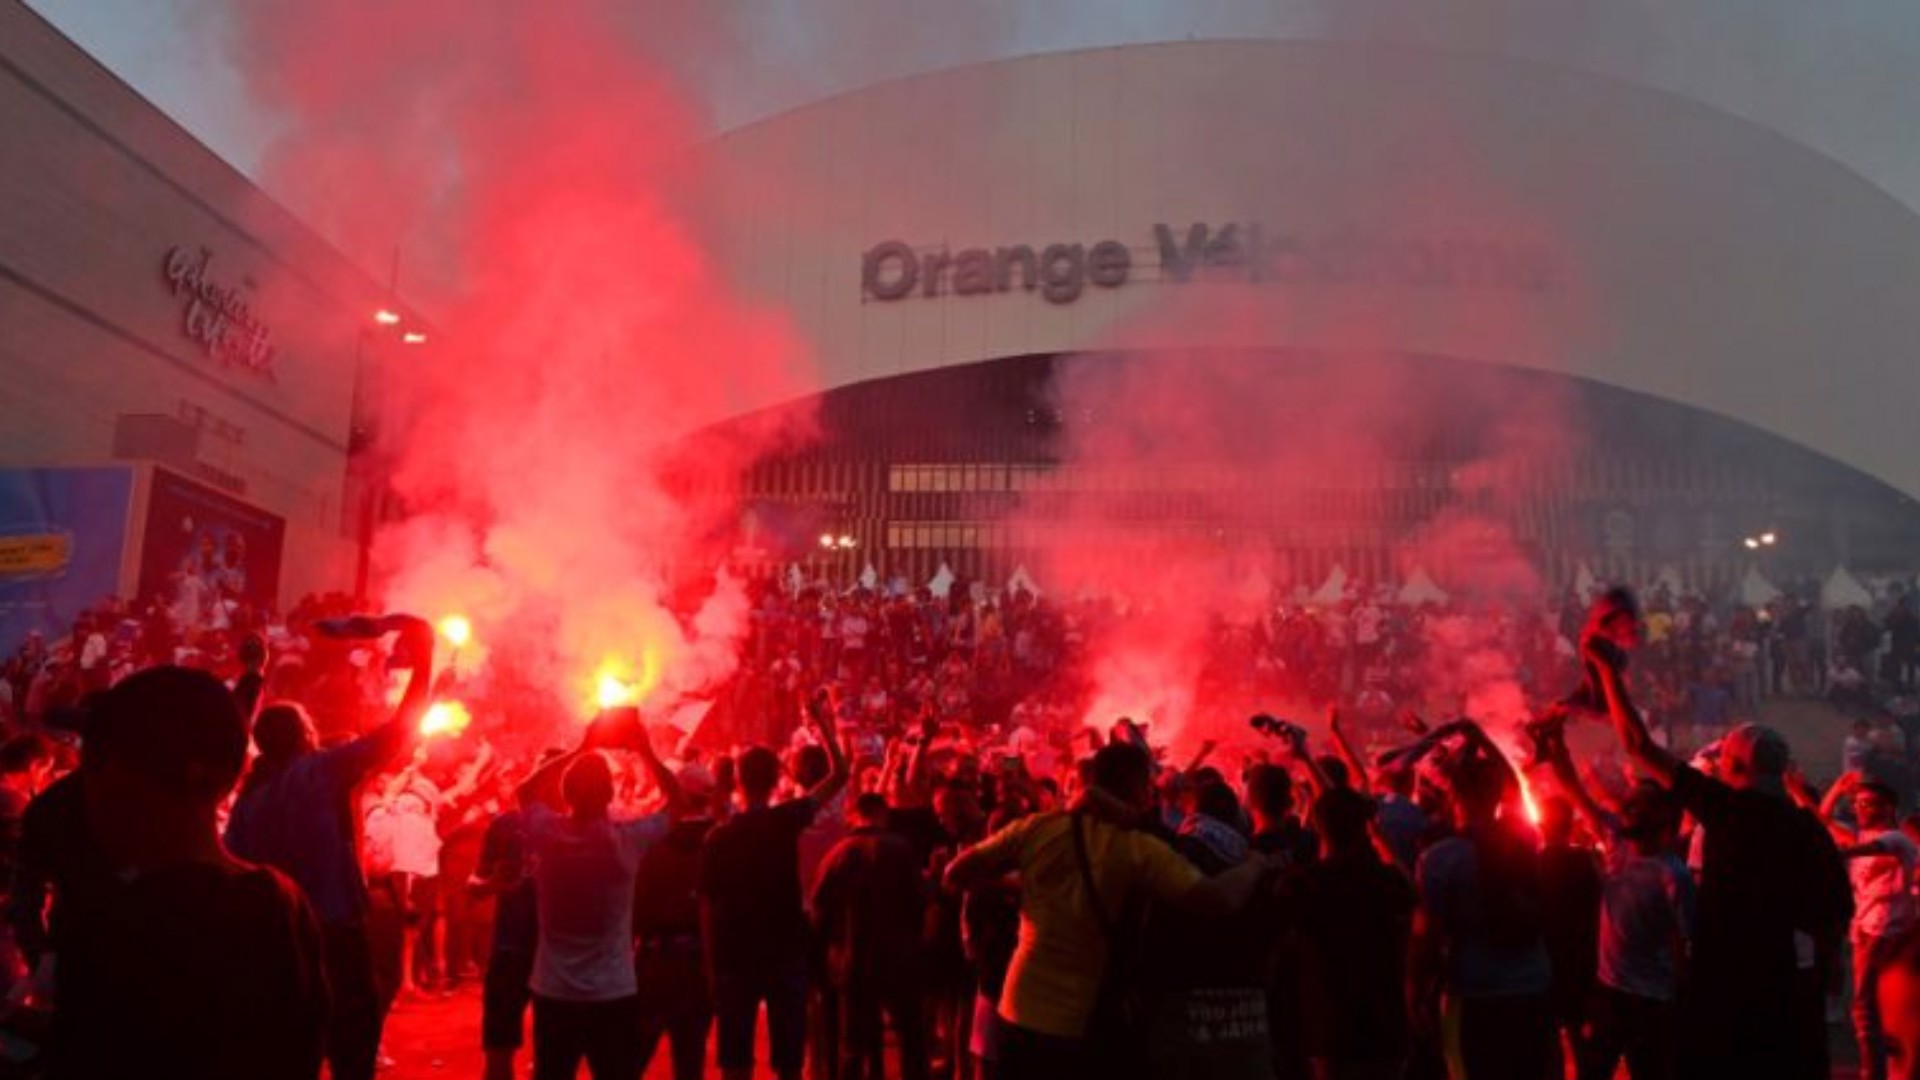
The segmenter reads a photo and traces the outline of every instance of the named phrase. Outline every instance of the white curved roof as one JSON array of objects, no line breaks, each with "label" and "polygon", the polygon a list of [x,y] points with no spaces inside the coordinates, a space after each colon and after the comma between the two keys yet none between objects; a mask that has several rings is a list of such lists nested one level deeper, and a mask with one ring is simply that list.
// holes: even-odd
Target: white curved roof
[{"label": "white curved roof", "polygon": [[1920,141],[1909,136],[1909,119],[1920,111],[1920,6],[1891,2],[1806,3],[1802,0],[1622,0],[1599,4],[1580,0],[1055,0],[1049,2],[918,0],[753,0],[728,5],[723,19],[737,48],[721,56],[693,49],[701,70],[694,72],[722,127],[738,126],[790,108],[895,79],[984,62],[1096,47],[1210,40],[1341,41],[1401,45],[1515,60],[1589,73],[1670,93],[1779,131],[1849,166],[1920,208]]},{"label": "white curved roof", "polygon": [[[1179,43],[1028,56],[880,84],[734,131],[713,145],[722,165],[715,217],[727,274],[753,298],[790,312],[833,385],[1007,355],[1130,346],[1258,346],[1446,355],[1573,374],[1733,416],[1823,452],[1917,494],[1920,466],[1903,434],[1911,401],[1919,400],[1920,216],[1848,165],[1766,126],[1677,95],[1563,66],[1392,43],[1240,41]],[[1125,285],[1082,284],[1068,300],[1015,288],[955,290],[963,251],[1061,243],[1092,247],[1108,240],[1128,251]],[[1243,250],[1256,230],[1263,274],[1237,264],[1179,283],[1192,236],[1215,243],[1230,224]],[[880,251],[883,293],[899,284],[905,250],[924,263],[941,287],[893,299],[862,281],[863,258]]]}]

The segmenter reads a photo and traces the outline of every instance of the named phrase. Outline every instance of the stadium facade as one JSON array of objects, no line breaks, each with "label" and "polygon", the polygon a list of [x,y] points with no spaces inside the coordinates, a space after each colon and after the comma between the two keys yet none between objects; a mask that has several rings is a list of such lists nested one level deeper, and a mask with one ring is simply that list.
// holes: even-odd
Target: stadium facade
[{"label": "stadium facade", "polygon": [[[1613,439],[1514,479],[1516,534],[1554,573],[1675,574],[1695,585],[1725,584],[1748,563],[1739,542],[1758,528],[1782,533],[1774,573],[1911,569],[1920,541],[1920,457],[1910,452],[1911,403],[1920,399],[1920,216],[1854,170],[1778,130],[1668,90],[1542,60],[1384,43],[1201,40],[1016,57],[867,86],[723,133],[712,142],[711,229],[724,277],[751,301],[788,313],[825,378],[817,402],[744,398],[757,408],[818,408],[826,441],[762,464],[751,477],[747,561],[824,560],[919,576],[941,563],[991,580],[1056,539],[1010,522],[1009,510],[1094,490],[1122,496],[1142,528],[1256,534],[1301,577],[1341,566],[1389,578],[1397,534],[1427,513],[1473,445],[1442,438],[1279,501],[1235,488],[1243,461],[1200,460],[1134,476],[1099,475],[1059,457],[1064,415],[1050,389],[1064,364],[1168,365],[1205,380],[1212,364],[1256,365],[1297,389],[1304,424],[1317,372],[1363,365],[1510,388],[1559,387]],[[53,609],[132,589],[207,544],[245,547],[264,603],[352,580],[367,526],[367,492],[354,468],[359,390],[406,347],[371,311],[414,312],[22,4],[0,4],[0,126],[17,152],[0,156],[0,461],[7,477],[0,554],[9,611]],[[80,521],[113,543],[81,554],[71,546]],[[65,559],[93,567],[51,598]],[[820,533],[854,539],[853,549],[816,550]]]},{"label": "stadium facade", "polygon": [[[1318,41],[1221,41],[1136,45],[1020,57],[874,85],[757,122],[721,137],[718,229],[727,269],[751,299],[790,313],[825,371],[829,442],[762,468],[755,494],[801,543],[813,530],[854,536],[866,562],[924,573],[941,562],[993,580],[1046,540],[998,525],[1033,493],[1130,482],[1075,474],[1058,452],[1045,367],[1111,358],[1204,369],[1211,356],[1264,365],[1310,400],[1315,365],[1400,364],[1417,377],[1492,377],[1489,394],[1529,378],[1561,386],[1588,430],[1582,452],[1520,477],[1512,511],[1522,540],[1550,569],[1724,587],[1752,561],[1743,539],[1766,530],[1792,539],[1767,554],[1771,574],[1912,570],[1920,469],[1909,435],[1919,371],[1920,216],[1848,167],[1775,130],[1676,94],[1563,65],[1400,45]],[[1277,556],[1307,576],[1334,566],[1390,579],[1396,539],[1428,512],[1430,490],[1470,457],[1444,447],[1410,448],[1386,470],[1325,479],[1266,524]],[[1182,516],[1196,481],[1165,473],[1133,477],[1142,529],[1206,528]],[[916,423],[889,422],[882,414],[931,407]],[[1308,530],[1300,505],[1329,507]]]}]

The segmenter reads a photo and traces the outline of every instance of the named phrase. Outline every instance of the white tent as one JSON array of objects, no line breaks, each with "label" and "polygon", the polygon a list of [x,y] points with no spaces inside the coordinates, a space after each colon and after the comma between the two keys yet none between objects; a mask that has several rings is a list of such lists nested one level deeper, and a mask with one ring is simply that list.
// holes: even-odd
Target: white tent
[{"label": "white tent", "polygon": [[1023,564],[1016,567],[1006,582],[1006,590],[1010,595],[1023,589],[1037,598],[1041,595],[1042,591]]},{"label": "white tent", "polygon": [[1857,605],[1863,607],[1871,606],[1874,601],[1872,594],[1862,583],[1843,566],[1837,566],[1821,589],[1820,598],[1823,608],[1835,610]]},{"label": "white tent", "polygon": [[868,562],[859,576],[858,581],[861,586],[869,590],[875,589],[879,582],[879,576],[872,563]]},{"label": "white tent", "polygon": [[1342,565],[1335,564],[1325,582],[1309,597],[1314,604],[1331,607],[1344,601],[1348,582],[1348,576]]},{"label": "white tent", "polygon": [[1761,572],[1758,565],[1749,567],[1739,584],[1738,591],[1741,603],[1747,606],[1757,608],[1764,606],[1779,598],[1782,593]]},{"label": "white tent", "polygon": [[1450,597],[1432,578],[1423,567],[1416,567],[1398,591],[1397,598],[1402,604],[1437,604],[1446,602]]},{"label": "white tent", "polygon": [[948,564],[943,561],[934,575],[928,582],[928,586],[932,594],[943,599],[948,596],[957,578]]}]

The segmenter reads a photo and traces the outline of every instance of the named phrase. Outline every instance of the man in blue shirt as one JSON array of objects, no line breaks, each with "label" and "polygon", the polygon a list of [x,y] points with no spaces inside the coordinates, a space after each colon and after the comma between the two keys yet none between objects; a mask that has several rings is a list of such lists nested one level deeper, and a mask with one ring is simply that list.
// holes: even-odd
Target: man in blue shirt
[{"label": "man in blue shirt", "polygon": [[373,1080],[386,1007],[376,985],[366,924],[369,899],[358,851],[352,795],[361,782],[399,757],[412,743],[432,685],[433,628],[427,621],[408,615],[389,615],[376,624],[382,633],[398,633],[400,653],[414,664],[401,704],[383,725],[337,748],[320,750],[310,717],[295,703],[276,703],[262,710],[253,733],[259,756],[243,783],[224,836],[229,850],[242,858],[278,869],[294,880],[307,895],[322,924],[327,978],[334,997],[326,1054],[334,1080]]}]

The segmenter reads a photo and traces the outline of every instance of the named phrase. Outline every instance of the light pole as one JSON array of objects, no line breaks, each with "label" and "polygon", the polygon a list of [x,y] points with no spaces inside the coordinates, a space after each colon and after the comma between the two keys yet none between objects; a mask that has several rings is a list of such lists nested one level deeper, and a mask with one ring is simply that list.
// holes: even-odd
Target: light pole
[{"label": "light pole", "polygon": [[370,323],[361,325],[356,332],[353,396],[349,436],[349,473],[358,483],[358,519],[355,530],[357,545],[355,596],[362,600],[366,599],[370,576],[370,553],[379,508],[386,485],[387,470],[374,459],[377,428],[376,411],[369,401],[367,373],[369,346],[394,337],[404,346],[419,347],[429,340],[424,330],[404,328],[405,318],[391,307],[380,307],[372,313]]}]

